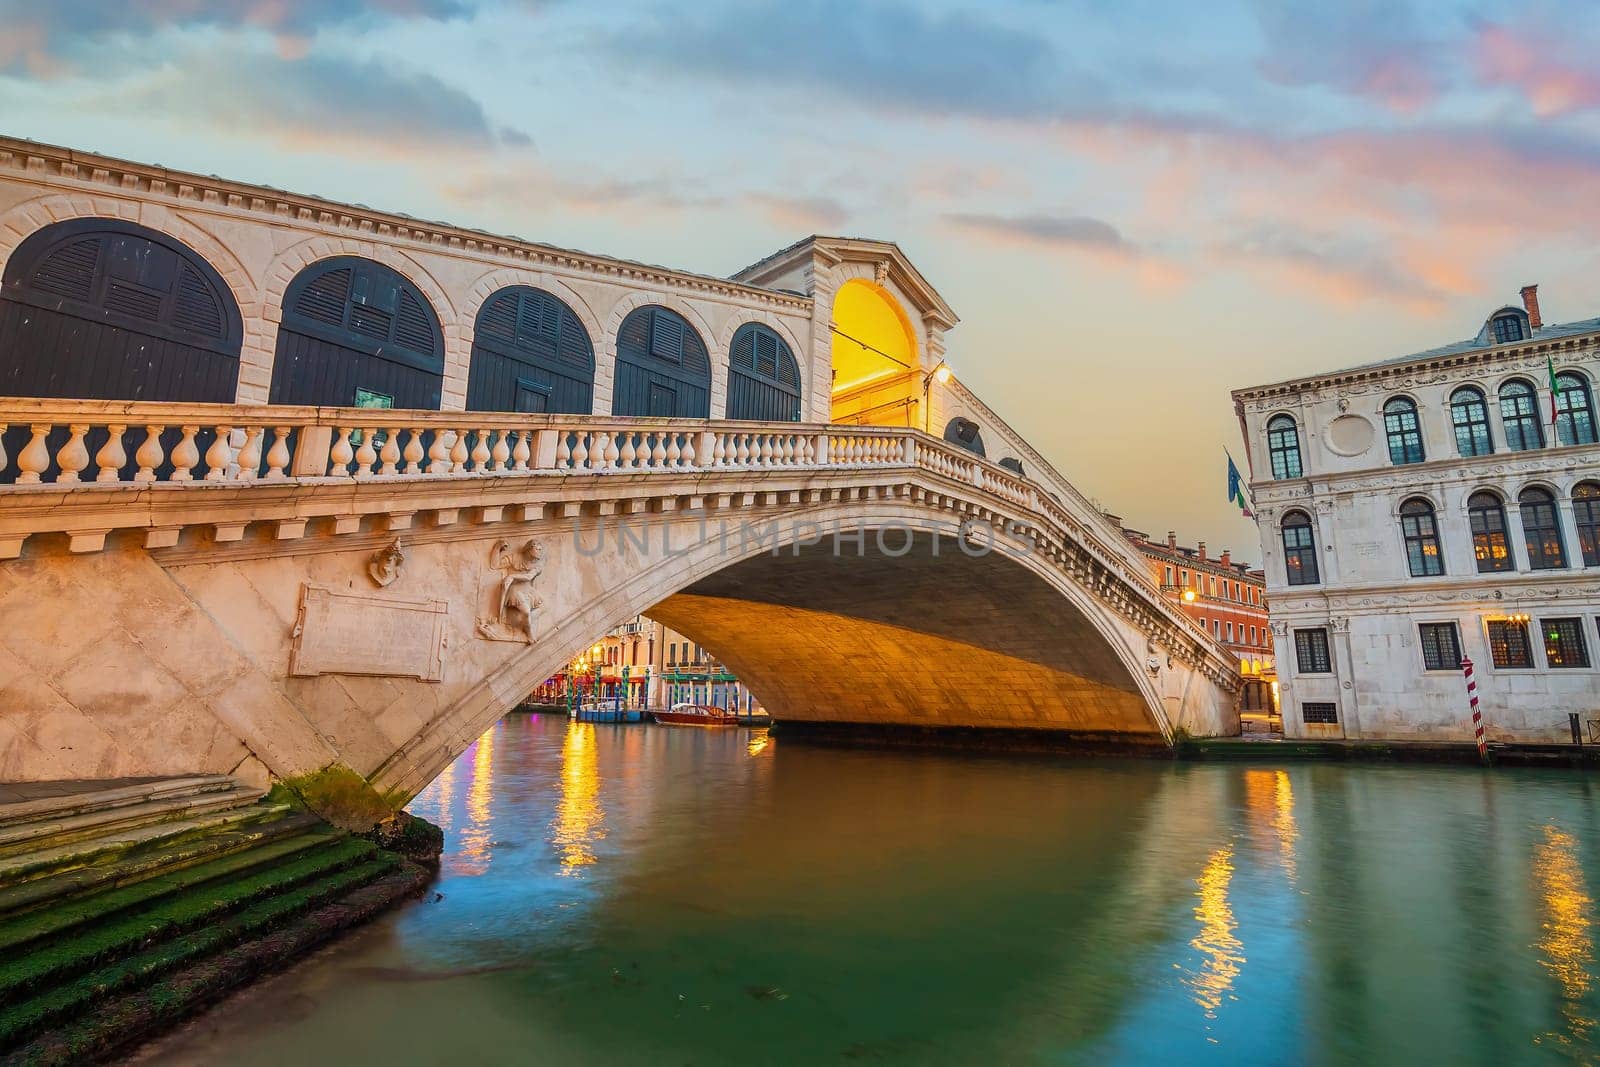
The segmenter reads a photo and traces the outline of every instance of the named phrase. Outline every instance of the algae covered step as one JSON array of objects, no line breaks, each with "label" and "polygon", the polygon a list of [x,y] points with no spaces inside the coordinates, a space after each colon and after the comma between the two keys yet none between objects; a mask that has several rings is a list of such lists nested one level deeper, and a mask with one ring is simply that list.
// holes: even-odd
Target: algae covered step
[{"label": "algae covered step", "polygon": [[[0,1004],[12,1004],[21,996],[63,981],[147,946],[180,937],[201,927],[215,928],[219,920],[262,901],[288,900],[303,883],[315,882],[357,864],[376,861],[392,864],[398,860],[365,841],[345,835],[333,842],[246,876],[196,887],[194,891],[109,917],[70,932],[60,939],[38,947],[30,946],[0,962]],[[0,1009],[0,1044],[4,1041],[13,1008]]]},{"label": "algae covered step", "polygon": [[144,800],[84,811],[50,814],[13,820],[0,828],[0,856],[7,856],[104,836],[114,831],[131,830],[208,813],[238,808],[255,803],[263,794],[263,790],[230,781],[226,787],[170,796],[158,795]]},{"label": "algae covered step", "polygon": [[252,817],[242,812],[239,820],[223,820],[223,828],[191,826],[120,851],[99,851],[91,844],[78,845],[78,851],[92,854],[89,863],[51,871],[35,869],[33,876],[0,889],[0,917],[10,917],[40,907],[62,903],[94,892],[123,887],[154,876],[190,867],[325,824],[313,814],[289,811],[284,805],[262,805]]}]

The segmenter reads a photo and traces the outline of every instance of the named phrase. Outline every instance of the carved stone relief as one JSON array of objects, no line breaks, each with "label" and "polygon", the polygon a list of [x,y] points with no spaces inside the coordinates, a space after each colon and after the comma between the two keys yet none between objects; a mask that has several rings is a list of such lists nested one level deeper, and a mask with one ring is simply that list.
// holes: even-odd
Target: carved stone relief
[{"label": "carved stone relief", "polygon": [[502,572],[492,591],[491,616],[478,618],[477,631],[480,637],[490,640],[529,643],[533,643],[536,627],[536,611],[542,602],[532,586],[542,573],[543,565],[541,551],[537,541],[530,540],[514,551],[503,539],[491,546],[490,567]]}]

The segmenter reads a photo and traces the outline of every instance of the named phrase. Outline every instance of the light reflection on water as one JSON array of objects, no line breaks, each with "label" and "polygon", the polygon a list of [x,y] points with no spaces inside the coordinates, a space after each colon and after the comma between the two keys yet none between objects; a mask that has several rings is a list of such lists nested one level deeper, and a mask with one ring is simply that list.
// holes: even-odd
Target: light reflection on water
[{"label": "light reflection on water", "polygon": [[486,735],[412,804],[450,834],[436,900],[411,906],[219,1010],[154,1052],[155,1063],[308,1063],[795,1063],[828,1062],[1087,1064],[1200,1063],[1596,1063],[1600,974],[1594,947],[1600,818],[1593,775],[1458,768],[1295,764],[1282,767],[1007,758],[803,747],[755,731],[579,724],[514,716]]}]

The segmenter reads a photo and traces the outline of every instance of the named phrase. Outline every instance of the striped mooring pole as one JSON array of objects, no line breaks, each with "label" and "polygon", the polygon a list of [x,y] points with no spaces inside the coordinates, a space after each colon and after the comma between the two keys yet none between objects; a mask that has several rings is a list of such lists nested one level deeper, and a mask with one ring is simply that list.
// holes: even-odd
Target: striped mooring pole
[{"label": "striped mooring pole", "polygon": [[1465,678],[1477,746],[1481,762],[1488,764],[1488,759],[1484,728],[1475,682],[1473,676],[1473,665],[1470,658],[1463,655],[1461,665]]}]

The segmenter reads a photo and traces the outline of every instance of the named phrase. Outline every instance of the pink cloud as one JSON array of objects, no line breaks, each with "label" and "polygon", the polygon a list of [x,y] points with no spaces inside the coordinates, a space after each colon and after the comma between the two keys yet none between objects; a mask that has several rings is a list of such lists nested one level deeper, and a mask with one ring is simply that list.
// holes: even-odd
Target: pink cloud
[{"label": "pink cloud", "polygon": [[1529,29],[1489,24],[1480,28],[1475,45],[1478,74],[1485,84],[1514,89],[1523,95],[1536,115],[1549,118],[1600,108],[1600,68],[1593,59],[1592,49],[1572,47],[1569,40]]}]

